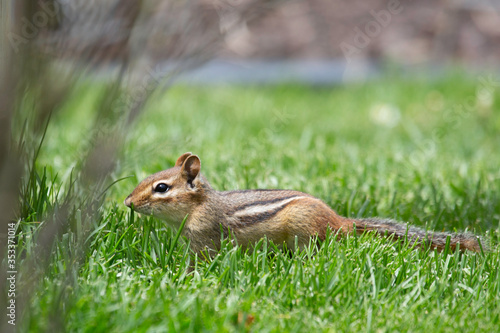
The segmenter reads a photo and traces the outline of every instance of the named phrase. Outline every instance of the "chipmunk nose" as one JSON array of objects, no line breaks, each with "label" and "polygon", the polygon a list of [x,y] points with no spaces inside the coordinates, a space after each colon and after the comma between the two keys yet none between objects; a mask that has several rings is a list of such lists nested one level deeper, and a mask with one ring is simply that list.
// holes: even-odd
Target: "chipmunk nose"
[{"label": "chipmunk nose", "polygon": [[131,197],[131,195],[129,195],[124,201],[124,203],[127,207],[131,207],[132,202]]}]

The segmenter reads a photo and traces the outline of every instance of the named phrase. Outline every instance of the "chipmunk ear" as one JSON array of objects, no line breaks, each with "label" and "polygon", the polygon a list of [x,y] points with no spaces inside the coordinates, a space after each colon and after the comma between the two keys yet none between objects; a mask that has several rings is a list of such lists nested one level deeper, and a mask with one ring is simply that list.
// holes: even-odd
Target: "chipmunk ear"
[{"label": "chipmunk ear", "polygon": [[191,155],[193,154],[191,152],[187,152],[183,154],[177,159],[177,160],[175,164],[175,166],[182,166],[182,165],[187,158]]},{"label": "chipmunk ear", "polygon": [[198,174],[199,174],[201,167],[201,162],[198,156],[194,155],[189,155],[186,159],[182,165],[181,172],[182,176],[186,178],[188,182],[190,182],[195,179]]}]

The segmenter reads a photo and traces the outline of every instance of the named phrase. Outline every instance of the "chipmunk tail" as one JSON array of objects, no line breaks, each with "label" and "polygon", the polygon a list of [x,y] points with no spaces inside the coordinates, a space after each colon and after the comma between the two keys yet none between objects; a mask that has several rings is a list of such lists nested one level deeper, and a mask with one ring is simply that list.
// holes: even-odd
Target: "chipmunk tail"
[{"label": "chipmunk tail", "polygon": [[428,247],[442,251],[448,246],[450,250],[455,251],[458,246],[459,251],[490,252],[490,244],[485,239],[468,232],[460,233],[435,232],[416,227],[390,219],[372,218],[363,219],[349,220],[355,225],[356,233],[360,234],[367,231],[372,231],[378,234],[394,238],[394,240],[405,240],[422,248]]}]

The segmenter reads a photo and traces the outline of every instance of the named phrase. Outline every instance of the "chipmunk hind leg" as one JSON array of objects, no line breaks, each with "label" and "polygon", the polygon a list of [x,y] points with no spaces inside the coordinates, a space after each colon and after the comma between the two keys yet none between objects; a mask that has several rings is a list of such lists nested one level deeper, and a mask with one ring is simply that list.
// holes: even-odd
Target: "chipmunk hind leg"
[{"label": "chipmunk hind leg", "polygon": [[297,243],[300,250],[307,247],[313,237],[317,237],[321,241],[325,240],[327,231],[329,227],[335,231],[339,229],[343,226],[346,228],[348,227],[342,223],[343,218],[339,216],[328,206],[320,200],[312,197],[303,197],[289,203],[280,213],[278,219],[284,221],[283,228],[286,232],[286,243],[289,248],[295,249]]}]

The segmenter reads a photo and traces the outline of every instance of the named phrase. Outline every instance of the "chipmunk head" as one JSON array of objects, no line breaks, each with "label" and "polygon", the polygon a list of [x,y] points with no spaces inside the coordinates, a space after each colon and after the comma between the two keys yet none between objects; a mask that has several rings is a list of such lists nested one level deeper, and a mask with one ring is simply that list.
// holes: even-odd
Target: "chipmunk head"
[{"label": "chipmunk head", "polygon": [[174,167],[154,174],[143,180],[124,201],[125,206],[132,207],[136,211],[148,215],[152,215],[167,221],[173,224],[180,224],[186,215],[190,213],[194,207],[202,202],[208,185],[207,181],[201,176],[200,171],[201,163],[199,157],[190,153],[185,153],[178,158]]}]

